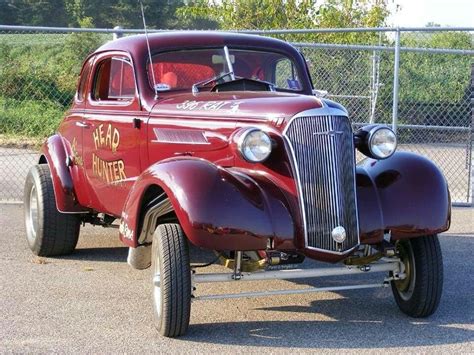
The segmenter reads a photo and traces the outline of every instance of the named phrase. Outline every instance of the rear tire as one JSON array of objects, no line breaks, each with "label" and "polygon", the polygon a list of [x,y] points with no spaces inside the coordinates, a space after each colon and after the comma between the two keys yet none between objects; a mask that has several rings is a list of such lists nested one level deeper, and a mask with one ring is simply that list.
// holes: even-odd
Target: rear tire
[{"label": "rear tire", "polygon": [[441,251],[437,235],[431,235],[416,238],[398,241],[397,246],[401,259],[405,266],[407,276],[405,280],[392,281],[391,286],[397,304],[402,312],[412,317],[420,318],[429,316],[435,312],[439,304],[442,292],[443,284],[443,264]]},{"label": "rear tire", "polygon": [[69,254],[74,251],[77,244],[80,227],[80,220],[77,215],[61,213],[57,210],[52,180],[49,167],[48,165],[35,165],[30,170],[25,181],[24,196],[24,211],[27,240],[30,248],[35,255],[42,256],[53,256]]},{"label": "rear tire", "polygon": [[185,334],[189,326],[191,305],[191,275],[189,253],[187,241],[179,224],[163,224],[158,226],[153,236],[152,251],[152,260],[153,280],[159,279],[159,284],[153,283],[153,300],[155,325],[161,335],[168,337],[176,337]]}]

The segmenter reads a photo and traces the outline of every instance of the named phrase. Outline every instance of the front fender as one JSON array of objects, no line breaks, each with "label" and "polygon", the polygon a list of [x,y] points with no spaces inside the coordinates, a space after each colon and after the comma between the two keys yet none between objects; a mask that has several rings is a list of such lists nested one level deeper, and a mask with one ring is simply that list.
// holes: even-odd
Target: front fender
[{"label": "front fender", "polygon": [[45,158],[49,166],[52,178],[57,210],[64,213],[86,213],[87,211],[77,201],[74,191],[74,187],[73,180],[66,162],[67,154],[62,138],[58,135],[53,135],[44,143],[41,149],[41,153]]},{"label": "front fender", "polygon": [[156,163],[149,167],[137,180],[129,194],[122,216],[121,231],[128,231],[121,235],[122,242],[136,248],[139,234],[139,222],[142,200],[145,192],[152,185],[159,186],[169,198],[178,219],[188,239],[197,246],[217,250],[257,250],[266,249],[268,238],[274,238],[275,247],[286,249],[294,249],[293,237],[294,233],[293,221],[287,207],[287,203],[281,191],[274,184],[262,177],[254,178],[243,170],[225,169],[217,166],[206,160],[194,158],[176,158]]},{"label": "front fender", "polygon": [[359,219],[362,243],[377,243],[382,241],[384,232],[389,229],[393,240],[415,237],[439,233],[449,229],[450,221],[450,196],[446,181],[440,170],[429,160],[416,154],[405,152],[396,152],[393,156],[385,160],[365,159],[357,168],[356,182],[357,188]]}]

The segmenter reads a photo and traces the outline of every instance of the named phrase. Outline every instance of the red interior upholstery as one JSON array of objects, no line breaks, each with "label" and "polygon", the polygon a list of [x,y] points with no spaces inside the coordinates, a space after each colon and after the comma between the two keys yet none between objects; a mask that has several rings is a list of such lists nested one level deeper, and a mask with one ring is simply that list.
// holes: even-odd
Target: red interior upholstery
[{"label": "red interior upholstery", "polygon": [[131,66],[127,64],[113,68],[118,70],[113,70],[110,89],[108,94],[111,96],[130,96],[134,94],[135,90],[135,85],[134,81],[133,70]]},{"label": "red interior upholstery", "polygon": [[[155,76],[156,82],[158,84],[162,83],[170,85],[171,88],[190,88],[195,83],[215,76],[214,70],[210,67],[205,65],[190,63],[168,63],[164,62],[162,63],[153,63],[153,68]],[[176,85],[173,85],[174,77],[174,73],[176,77]]]},{"label": "red interior upholstery", "polygon": [[108,84],[110,76],[110,61],[106,61],[101,62],[99,69],[97,80],[94,90],[94,98],[97,100],[104,100],[108,98]]}]

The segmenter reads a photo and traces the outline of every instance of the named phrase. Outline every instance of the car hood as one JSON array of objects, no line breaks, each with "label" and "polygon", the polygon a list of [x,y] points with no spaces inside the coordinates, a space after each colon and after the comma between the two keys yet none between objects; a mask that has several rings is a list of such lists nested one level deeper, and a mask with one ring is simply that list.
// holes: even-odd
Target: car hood
[{"label": "car hood", "polygon": [[189,93],[185,93],[173,95],[168,94],[158,99],[152,110],[153,115],[179,116],[180,117],[211,117],[273,120],[289,118],[302,111],[315,108],[321,108],[323,105],[317,97],[313,96],[276,92],[223,92],[219,93],[209,92],[204,92],[195,94]]}]

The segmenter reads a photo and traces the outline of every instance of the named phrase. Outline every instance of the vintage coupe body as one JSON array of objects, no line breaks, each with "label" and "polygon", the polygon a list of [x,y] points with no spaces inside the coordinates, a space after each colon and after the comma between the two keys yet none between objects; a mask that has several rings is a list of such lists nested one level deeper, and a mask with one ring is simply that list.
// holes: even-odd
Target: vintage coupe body
[{"label": "vintage coupe body", "polygon": [[[185,333],[189,323],[191,300],[228,297],[273,295],[294,292],[289,290],[223,295],[196,295],[196,285],[201,282],[232,282],[326,276],[373,272],[386,273],[379,284],[338,286],[337,290],[390,285],[400,309],[414,318],[428,316],[436,310],[440,299],[443,279],[442,259],[437,234],[448,229],[450,222],[450,198],[446,181],[435,165],[425,158],[406,152],[396,152],[396,135],[385,125],[369,125],[353,131],[347,110],[335,102],[316,96],[305,60],[297,49],[280,40],[250,35],[208,32],[172,32],[123,38],[106,44],[85,59],[74,101],[55,134],[44,143],[38,165],[31,168],[25,184],[25,217],[28,243],[36,255],[50,256],[71,253],[77,244],[81,222],[119,228],[120,239],[130,248],[128,262],[137,269],[152,267],[156,327],[164,336],[177,336]],[[226,273],[197,273],[189,258],[189,244],[216,252],[217,259],[233,270]],[[296,268],[306,257],[336,264],[328,268]],[[355,163],[355,149],[368,156],[360,164]],[[300,292],[315,292],[323,289],[311,287]]]}]

